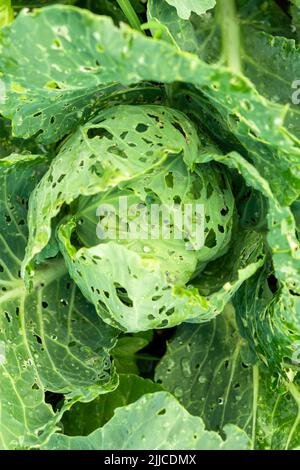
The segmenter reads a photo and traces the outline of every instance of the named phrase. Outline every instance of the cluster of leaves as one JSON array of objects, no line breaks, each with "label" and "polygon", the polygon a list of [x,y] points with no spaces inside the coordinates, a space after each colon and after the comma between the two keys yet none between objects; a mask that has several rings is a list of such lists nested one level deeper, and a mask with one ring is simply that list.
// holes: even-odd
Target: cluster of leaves
[{"label": "cluster of leaves", "polygon": [[[15,1],[4,0],[0,7],[0,164],[0,449],[297,449],[300,445],[300,108],[292,102],[293,82],[300,79],[300,1],[283,2],[252,0],[187,0]],[[200,246],[189,232],[179,239],[132,240],[121,236],[100,241],[96,234],[96,208],[105,203],[117,207],[121,195],[137,206],[150,207],[152,203],[180,205],[202,203],[205,208],[204,246]]]}]

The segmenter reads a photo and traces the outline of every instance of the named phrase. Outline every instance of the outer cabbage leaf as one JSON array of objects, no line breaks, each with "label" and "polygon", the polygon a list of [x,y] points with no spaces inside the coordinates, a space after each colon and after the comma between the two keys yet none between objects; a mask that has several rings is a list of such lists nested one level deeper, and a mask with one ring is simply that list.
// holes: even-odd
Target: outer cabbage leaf
[{"label": "outer cabbage leaf", "polygon": [[268,282],[272,274],[265,269],[255,275],[251,280],[247,280],[237,293],[234,299],[240,330],[258,356],[270,369],[280,372],[284,369],[287,371],[290,369],[299,371],[300,359],[300,306],[299,295],[290,289],[285,284],[278,286],[275,293],[271,291]]},{"label": "outer cabbage leaf", "polygon": [[159,392],[151,394],[147,394],[134,403],[117,409],[112,419],[101,428],[86,436],[78,436],[74,437],[58,434],[52,436],[44,448],[52,450],[58,449],[79,450],[87,449],[102,450],[128,450],[132,449],[137,450],[143,449],[150,450],[214,450],[245,449],[249,448],[249,439],[243,431],[232,425],[227,425],[224,429],[226,436],[225,441],[215,432],[205,430],[204,424],[201,418],[192,416],[181,406],[173,396],[165,392]]},{"label": "outer cabbage leaf", "polygon": [[133,403],[146,394],[164,390],[159,384],[155,383],[148,379],[144,379],[136,375],[126,374],[119,374],[119,384],[116,390],[112,392],[98,397],[89,403],[75,403],[72,408],[64,413],[62,421],[63,425],[64,433],[70,436],[74,436],[79,435],[84,436],[89,434],[98,428],[101,427],[113,417],[115,409]]},{"label": "outer cabbage leaf", "polygon": [[[108,18],[96,16],[88,12],[59,5],[31,13],[22,12],[11,26],[4,29],[0,65],[6,87],[6,99],[0,110],[7,116],[12,118],[14,131],[18,135],[28,136],[39,132],[39,139],[54,140],[70,131],[78,120],[78,111],[83,119],[87,119],[101,94],[101,87],[107,85],[111,89],[116,80],[124,84],[130,84],[148,80],[170,83],[175,81],[191,83],[202,90],[215,114],[220,114],[223,127],[230,131],[248,152],[261,174],[271,181],[272,188],[279,198],[289,203],[299,195],[299,170],[300,152],[295,145],[295,138],[283,127],[287,108],[270,102],[261,96],[247,79],[233,75],[230,70],[217,64],[213,65],[206,64],[194,55],[181,52],[175,47],[164,42],[148,38],[126,27],[117,30]],[[78,29],[89,35],[84,40],[82,47],[78,47]],[[67,57],[71,56],[78,66],[68,65]],[[17,44],[13,63],[9,58]],[[25,35],[29,37],[30,41],[19,41]],[[30,63],[26,63],[28,55],[32,57]],[[45,48],[48,55],[45,61]],[[274,179],[274,166],[277,170]],[[64,70],[60,67],[63,60]]]},{"label": "outer cabbage leaf", "polygon": [[[300,430],[299,415],[300,399],[299,390],[295,384],[285,382],[272,375],[260,365],[252,365],[253,356],[249,355],[246,341],[240,337],[236,326],[233,308],[229,305],[223,314],[208,324],[196,326],[181,325],[168,346],[167,352],[156,369],[156,380],[173,393],[187,410],[194,415],[201,416],[208,429],[219,431],[228,422],[234,423],[252,436],[253,448],[262,449],[291,449],[297,446],[300,440]],[[241,311],[243,305],[239,303]]]},{"label": "outer cabbage leaf", "polygon": [[[296,234],[296,224],[290,207],[281,207],[273,194],[267,181],[263,179],[256,169],[237,153],[231,153],[226,156],[214,155],[214,159],[238,170],[245,180],[246,184],[261,192],[268,200],[268,215],[267,219],[268,225],[267,241],[272,253],[272,261],[276,276],[280,284],[275,295],[266,301],[262,294],[257,296],[259,303],[261,295],[265,301],[261,307],[256,306],[253,312],[253,292],[257,288],[261,292],[263,280],[251,280],[237,295],[236,305],[243,319],[245,330],[249,327],[247,336],[267,365],[278,372],[292,364],[296,367],[299,363],[299,341],[300,335],[299,312],[300,276],[300,249]],[[251,316],[245,307],[248,302],[251,309]],[[249,294],[245,294],[247,286],[251,286]]]},{"label": "outer cabbage leaf", "polygon": [[194,12],[200,15],[204,14],[207,10],[209,10],[215,6],[215,0],[186,0],[182,1],[178,0],[165,0],[168,4],[175,7],[177,11],[177,13],[180,18],[187,19],[189,18],[192,12]]},{"label": "outer cabbage leaf", "polygon": [[76,400],[90,400],[99,394],[114,389],[117,384],[117,378],[110,360],[109,351],[116,342],[117,332],[103,324],[92,308],[82,297],[66,273],[66,269],[62,260],[56,260],[44,266],[36,275],[32,292],[28,293],[20,276],[21,261],[24,255],[27,238],[26,221],[26,208],[30,192],[45,170],[45,157],[13,155],[0,160],[1,195],[0,200],[0,217],[2,229],[0,237],[1,254],[0,265],[0,343],[1,351],[0,359],[1,378],[0,385],[1,421],[0,448],[7,449],[35,446],[45,441],[56,428],[56,424],[60,417],[60,412],[54,413],[44,400],[45,390],[67,394],[66,409]]}]

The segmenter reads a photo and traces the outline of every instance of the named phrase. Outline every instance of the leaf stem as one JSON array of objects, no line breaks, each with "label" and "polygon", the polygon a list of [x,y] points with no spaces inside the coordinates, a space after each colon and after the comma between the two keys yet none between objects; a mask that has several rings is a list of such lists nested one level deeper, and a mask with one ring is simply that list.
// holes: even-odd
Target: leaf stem
[{"label": "leaf stem", "polygon": [[231,68],[234,73],[239,74],[241,73],[242,69],[240,53],[240,32],[238,19],[236,13],[235,0],[217,0],[217,8],[218,20],[221,26],[222,44],[222,48],[223,56],[228,67]]},{"label": "leaf stem", "polygon": [[141,28],[141,23],[135,11],[130,2],[130,0],[116,0],[127,19],[131,27],[141,32],[143,32]]}]

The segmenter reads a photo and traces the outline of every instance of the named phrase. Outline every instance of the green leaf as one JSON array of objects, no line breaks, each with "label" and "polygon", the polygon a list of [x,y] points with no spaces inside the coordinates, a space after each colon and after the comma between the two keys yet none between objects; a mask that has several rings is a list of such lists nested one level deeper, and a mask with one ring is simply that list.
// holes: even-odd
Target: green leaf
[{"label": "green leaf", "polygon": [[250,78],[257,88],[260,93],[267,98],[284,105],[289,105],[289,109],[286,120],[286,125],[288,130],[300,138],[300,114],[299,105],[297,105],[297,88],[293,83],[299,80],[300,60],[300,49],[295,45],[295,40],[282,37],[275,37],[264,32],[258,32],[251,27],[245,28],[245,33],[243,37],[243,47],[242,58],[244,66],[244,73]]},{"label": "green leaf", "polygon": [[[113,83],[133,84],[145,80],[157,81],[166,83],[181,82],[191,83],[205,95],[207,103],[198,114],[205,124],[206,110],[212,107],[216,118],[219,114],[222,128],[231,132],[243,147],[264,177],[269,180],[273,190],[280,200],[290,203],[299,195],[299,182],[300,150],[296,148],[297,140],[284,126],[288,108],[270,102],[260,95],[245,77],[234,75],[230,70],[217,64],[209,65],[193,55],[187,54],[164,42],[145,37],[125,26],[121,29],[115,28],[110,20],[75,8],[56,5],[34,13],[22,12],[9,28],[4,28],[0,64],[0,69],[4,74],[3,80],[6,86],[6,99],[0,110],[5,115],[13,119],[13,128],[16,135],[28,136],[37,133],[40,140],[48,141],[54,140],[72,130],[78,121],[86,120],[94,108],[102,103],[103,94],[107,96],[119,87]],[[87,32],[82,47],[78,47],[78,31],[83,29]],[[16,49],[13,63],[10,59],[12,47]],[[24,42],[19,39],[25,36],[31,40]],[[30,64],[26,63],[26,57],[31,57]],[[43,48],[49,51],[46,59]],[[72,54],[72,65],[68,59]],[[49,63],[52,69],[49,75]]]},{"label": "green leaf", "polygon": [[[249,355],[246,343],[239,335],[236,325],[232,307],[228,306],[223,315],[207,324],[197,326],[191,325],[183,325],[179,327],[173,340],[169,343],[167,352],[156,369],[156,380],[163,385],[165,389],[173,393],[187,410],[194,415],[202,417],[208,429],[220,431],[226,423],[234,423],[252,437],[254,447],[258,449],[280,449],[293,448],[298,444],[300,437],[299,406],[300,406],[298,386],[283,381],[272,375],[262,366],[252,365],[253,356]],[[256,293],[252,292],[252,301]],[[241,311],[243,303],[239,302]]]},{"label": "green leaf", "polygon": [[51,154],[52,150],[50,146],[39,145],[32,139],[24,140],[26,139],[16,138],[12,136],[10,122],[6,119],[0,116],[0,159],[8,156],[11,154],[43,154],[47,153]]},{"label": "green leaf", "polygon": [[296,29],[296,31],[298,38],[298,42],[300,39],[300,1],[298,0],[292,0],[291,3],[292,3],[291,10],[293,20],[293,24]]},{"label": "green leaf", "polygon": [[[272,260],[276,276],[280,284],[274,297],[269,296],[266,301],[262,286],[264,285],[265,279],[260,278],[261,274],[258,274],[259,282],[256,278],[250,280],[238,291],[235,304],[243,319],[245,334],[264,362],[273,370],[280,372],[284,368],[291,366],[299,368],[300,351],[299,346],[300,333],[299,312],[300,276],[300,249],[296,234],[296,226],[294,217],[290,208],[280,206],[273,194],[267,181],[263,179],[254,167],[236,153],[232,153],[225,156],[209,156],[216,160],[238,170],[245,180],[247,185],[261,192],[268,200],[269,211],[267,219],[268,225],[267,241],[272,254]],[[269,274],[263,274],[263,278],[273,273],[268,269]],[[256,292],[256,301],[253,301],[253,292]],[[201,161],[207,161],[207,158],[202,156]]]},{"label": "green leaf", "polygon": [[187,19],[189,18],[192,12],[194,12],[199,15],[203,14],[208,10],[212,9],[215,6],[216,2],[215,0],[165,0],[168,4],[175,7],[177,11],[177,13],[180,18]]},{"label": "green leaf", "polygon": [[249,448],[249,440],[245,433],[233,425],[227,425],[224,430],[227,438],[223,440],[217,433],[206,431],[202,419],[190,415],[177,401],[173,396],[164,391],[145,395],[133,404],[117,409],[112,419],[102,427],[85,437],[78,436],[72,437],[57,434],[52,437],[44,448],[53,450],[58,449],[81,450],[86,449],[93,450],[128,450],[133,449],[160,450],[211,450],[244,449]]},{"label": "green leaf", "polygon": [[65,410],[76,400],[91,400],[100,393],[105,393],[115,388],[118,383],[114,368],[110,361],[109,350],[114,347],[118,333],[101,322],[91,306],[83,298],[67,275],[64,264],[60,258],[44,265],[43,269],[37,271],[32,292],[28,293],[20,276],[20,268],[27,240],[26,219],[26,210],[29,194],[46,169],[46,158],[41,156],[29,156],[13,155],[0,160],[0,218],[2,229],[0,237],[1,256],[0,263],[0,334],[1,354],[0,367],[2,372],[0,386],[1,420],[0,447],[6,449],[32,447],[44,442],[55,429],[60,417],[60,412],[54,414],[50,406],[45,403],[44,392],[49,391],[66,394]]},{"label": "green leaf", "polygon": [[144,379],[135,375],[125,374],[120,374],[118,388],[114,391],[98,397],[90,403],[77,403],[68,411],[64,413],[62,421],[64,433],[70,436],[80,435],[84,436],[89,434],[99,427],[103,426],[107,422],[113,417],[116,408],[128,405],[136,401],[145,394],[157,392],[162,390],[161,386],[149,380]]},{"label": "green leaf", "polygon": [[9,24],[13,21],[14,17],[14,12],[12,7],[11,6],[11,0],[1,0],[0,11],[0,28],[1,28]]},{"label": "green leaf", "polygon": [[152,339],[153,333],[150,331],[145,333],[139,333],[135,335],[129,336],[124,336],[119,338],[117,343],[115,347],[111,350],[111,354],[114,360],[115,365],[118,373],[129,374],[139,374],[139,369],[137,365],[137,353],[146,347]]},{"label": "green leaf", "polygon": [[284,285],[275,287],[272,292],[268,284],[270,281],[272,273],[264,269],[246,282],[237,293],[234,302],[237,312],[237,316],[241,332],[248,341],[252,349],[258,356],[270,369],[281,373],[283,369],[288,373],[289,369],[295,370],[299,370],[300,360],[300,331],[299,310],[300,306],[299,295]]},{"label": "green leaf", "polygon": [[153,37],[158,37],[166,41],[187,52],[197,53],[198,45],[197,38],[191,22],[179,18],[176,9],[167,3],[166,0],[149,0],[147,6],[147,15],[149,23],[151,26]]}]

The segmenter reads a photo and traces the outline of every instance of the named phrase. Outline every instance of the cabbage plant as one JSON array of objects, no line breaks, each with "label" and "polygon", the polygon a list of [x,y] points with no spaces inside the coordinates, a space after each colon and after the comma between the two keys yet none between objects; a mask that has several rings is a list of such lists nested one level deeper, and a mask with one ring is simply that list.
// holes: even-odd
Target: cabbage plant
[{"label": "cabbage plant", "polygon": [[167,0],[29,2],[4,2],[0,10],[0,358],[0,449],[133,449],[196,450],[295,449],[300,447],[299,405],[300,323],[300,139],[298,91],[300,9],[298,3],[249,0],[185,1]]}]

